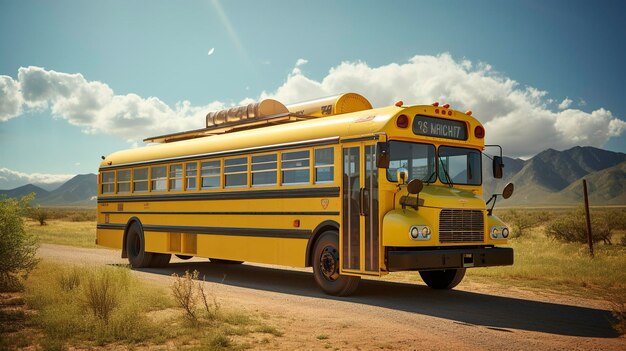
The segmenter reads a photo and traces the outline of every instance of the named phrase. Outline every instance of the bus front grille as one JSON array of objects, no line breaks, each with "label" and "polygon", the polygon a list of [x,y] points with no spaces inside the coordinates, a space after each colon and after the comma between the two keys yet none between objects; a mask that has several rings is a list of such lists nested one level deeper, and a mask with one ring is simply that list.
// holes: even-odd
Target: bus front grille
[{"label": "bus front grille", "polygon": [[475,242],[484,242],[484,219],[483,212],[479,210],[459,210],[445,209],[440,212],[439,233],[439,242],[444,243]]}]

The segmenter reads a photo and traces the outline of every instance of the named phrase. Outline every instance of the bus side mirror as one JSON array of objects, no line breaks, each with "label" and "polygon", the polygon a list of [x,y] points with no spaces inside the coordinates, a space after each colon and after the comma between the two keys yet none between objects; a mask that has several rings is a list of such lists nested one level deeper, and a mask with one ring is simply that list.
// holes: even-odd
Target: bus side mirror
[{"label": "bus side mirror", "polygon": [[389,150],[389,144],[386,142],[379,142],[377,143],[376,152],[376,165],[378,168],[382,168],[386,169],[389,168],[390,161]]},{"label": "bus side mirror", "polygon": [[503,177],[503,168],[504,166],[502,157],[498,156],[494,156],[493,159],[493,177],[497,179],[499,179]]},{"label": "bus side mirror", "polygon": [[401,185],[406,184],[408,176],[408,170],[406,169],[407,168],[401,167],[396,170],[396,176],[397,182]]}]

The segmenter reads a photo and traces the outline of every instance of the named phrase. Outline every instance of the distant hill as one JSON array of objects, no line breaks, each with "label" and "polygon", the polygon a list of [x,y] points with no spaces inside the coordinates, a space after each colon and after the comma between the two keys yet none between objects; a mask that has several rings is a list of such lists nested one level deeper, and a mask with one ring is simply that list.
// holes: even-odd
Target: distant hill
[{"label": "distant hill", "polygon": [[594,204],[626,204],[624,192],[626,177],[620,165],[626,161],[626,154],[604,150],[592,147],[575,147],[567,150],[561,151],[549,149],[542,152],[527,161],[519,160],[505,159],[504,175],[503,180],[495,181],[491,175],[491,164],[486,165],[489,169],[489,173],[485,173],[485,197],[488,198],[492,193],[500,191],[507,182],[513,182],[515,186],[515,193],[511,198],[500,203],[507,205],[567,204],[578,203],[582,200],[582,178],[587,178],[589,185],[590,202]]},{"label": "distant hill", "polygon": [[[595,172],[589,174],[584,177],[587,181],[588,185],[589,201],[595,204],[618,205],[622,205],[626,204],[626,161],[615,166]],[[549,202],[558,203],[580,202],[583,197],[583,191],[582,178],[570,184],[567,188],[551,196],[548,200]]]},{"label": "distant hill", "polygon": [[35,203],[47,206],[96,206],[95,196],[97,196],[97,176],[94,174],[87,174],[83,175],[77,175],[61,185],[56,189],[52,191],[45,190],[35,185],[30,184],[9,190],[0,190],[0,194],[4,194],[8,197],[12,197],[19,198],[32,192],[36,193]]},{"label": "distant hill", "polygon": [[18,199],[33,192],[36,194],[36,198],[41,198],[46,197],[49,193],[48,191],[41,188],[36,185],[29,184],[22,186],[9,190],[0,190],[0,195],[5,195],[10,198],[13,197]]},{"label": "distant hill", "polygon": [[40,198],[39,200],[42,205],[57,205],[61,204],[68,205],[78,205],[93,204],[97,203],[91,198],[97,195],[97,176],[94,174],[86,174],[84,175],[78,175],[72,178],[55,190],[51,191],[48,195]]}]

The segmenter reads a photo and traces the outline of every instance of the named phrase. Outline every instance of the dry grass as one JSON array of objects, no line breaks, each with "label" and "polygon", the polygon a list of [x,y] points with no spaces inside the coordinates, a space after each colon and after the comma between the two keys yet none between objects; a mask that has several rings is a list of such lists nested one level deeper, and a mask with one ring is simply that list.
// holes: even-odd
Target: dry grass
[{"label": "dry grass", "polygon": [[80,247],[93,248],[98,247],[95,245],[96,231],[96,222],[74,222],[63,220],[52,219],[47,221],[47,225],[41,227],[38,222],[32,221],[26,221],[25,225],[25,229],[35,235],[41,243],[64,245]]},{"label": "dry grass", "polygon": [[[139,281],[128,268],[120,267],[90,267],[62,265],[43,261],[32,273],[26,282],[24,296],[11,300],[17,305],[23,306],[33,313],[27,314],[21,311],[0,311],[0,320],[3,327],[0,331],[0,349],[28,348],[49,350],[88,349],[100,346],[118,348],[122,346],[130,348],[149,349],[157,347],[192,350],[235,350],[244,349],[264,338],[281,336],[282,332],[266,324],[255,316],[219,305],[216,297],[207,291],[202,281],[188,279],[198,294],[198,314],[203,316],[194,323],[189,323],[182,308],[178,307],[168,290]],[[7,321],[11,321],[12,328],[4,328]],[[5,298],[3,305],[9,304]]]}]

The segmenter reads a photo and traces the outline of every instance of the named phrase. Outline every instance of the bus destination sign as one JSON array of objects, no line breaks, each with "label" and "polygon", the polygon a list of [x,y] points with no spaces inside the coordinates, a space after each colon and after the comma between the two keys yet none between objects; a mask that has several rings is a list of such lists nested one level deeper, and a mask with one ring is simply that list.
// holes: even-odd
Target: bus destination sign
[{"label": "bus destination sign", "polygon": [[413,122],[412,129],[414,134],[419,135],[443,138],[461,140],[467,140],[467,127],[465,122],[461,121],[450,120],[431,117],[420,115],[416,115]]}]

